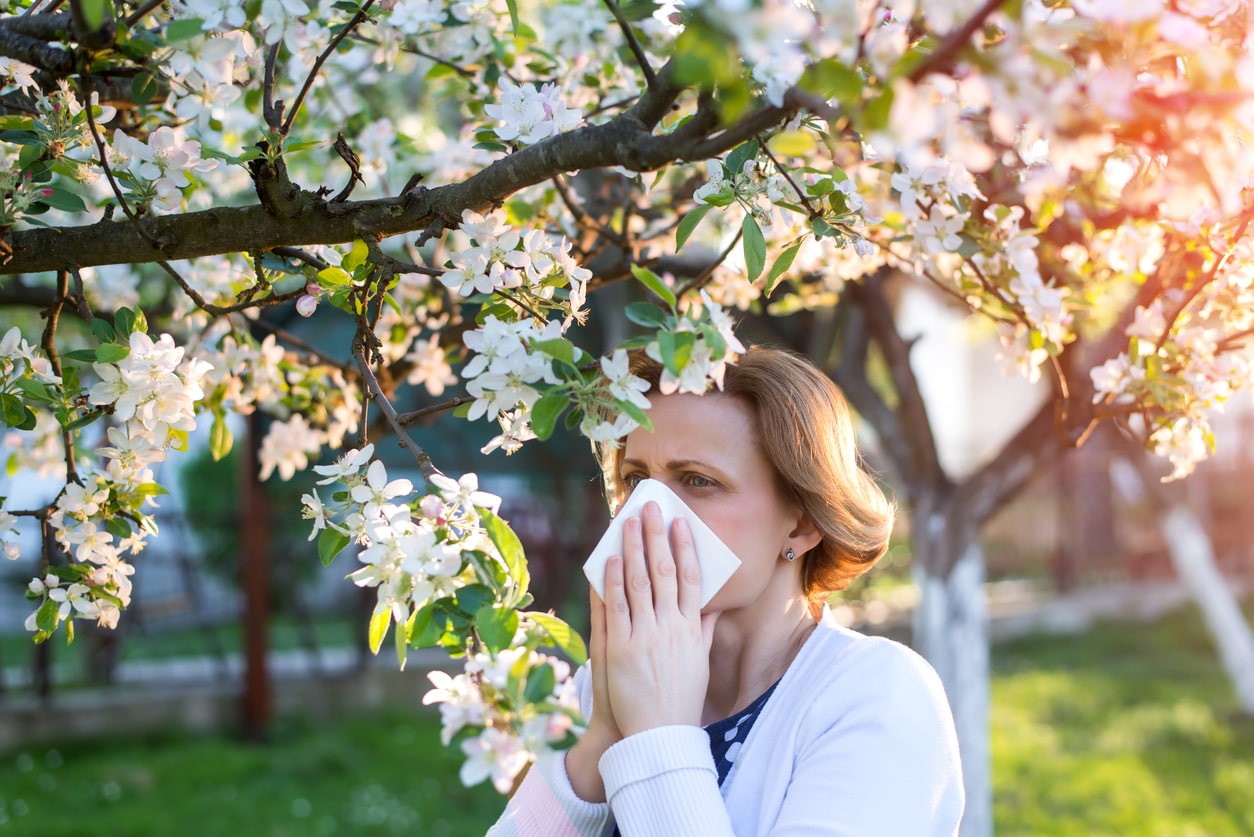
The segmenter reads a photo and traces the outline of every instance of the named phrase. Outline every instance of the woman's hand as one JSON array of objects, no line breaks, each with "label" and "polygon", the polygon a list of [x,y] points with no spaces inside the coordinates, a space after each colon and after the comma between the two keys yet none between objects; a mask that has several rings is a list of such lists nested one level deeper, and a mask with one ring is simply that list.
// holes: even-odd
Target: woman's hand
[{"label": "woman's hand", "polygon": [[590,593],[590,672],[593,679],[593,709],[588,728],[566,756],[567,772],[573,789],[580,798],[590,802],[606,802],[605,788],[598,767],[601,755],[611,746],[622,738],[613,714],[609,691],[606,658],[606,615],[604,603],[593,588]]},{"label": "woman's hand", "polygon": [[605,684],[614,725],[623,737],[666,724],[700,725],[709,677],[709,653],[716,613],[703,617],[700,611],[700,573],[691,533],[682,516],[675,519],[669,539],[659,506],[652,502],[645,504],[641,518],[625,522],[623,557],[611,557],[605,568],[604,636]]}]

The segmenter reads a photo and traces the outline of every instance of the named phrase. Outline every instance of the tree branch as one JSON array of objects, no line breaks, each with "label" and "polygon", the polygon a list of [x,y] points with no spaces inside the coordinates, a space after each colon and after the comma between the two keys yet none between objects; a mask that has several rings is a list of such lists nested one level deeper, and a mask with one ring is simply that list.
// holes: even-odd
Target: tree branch
[{"label": "tree branch", "polygon": [[119,263],[141,263],[317,244],[343,243],[365,235],[389,236],[456,224],[464,208],[482,212],[517,191],[567,171],[627,165],[637,170],[650,170],[687,157],[684,143],[676,143],[673,137],[652,137],[652,131],[681,91],[666,84],[668,69],[663,67],[657,87],[646,92],[633,107],[604,124],[586,126],[526,148],[496,162],[462,182],[392,198],[329,204],[304,192],[299,213],[280,218],[259,205],[244,207],[221,207],[204,211],[144,219],[144,231],[163,246],[159,251],[124,222],[104,221],[88,226],[26,230],[10,233],[14,257],[0,268],[0,275]]},{"label": "tree branch", "polygon": [[980,9],[958,29],[946,36],[931,55],[916,67],[909,75],[909,79],[916,83],[929,74],[943,70],[949,65],[974,34],[992,14],[1005,5],[1008,0],[988,0]]},{"label": "tree branch", "polygon": [[868,334],[878,344],[888,366],[894,389],[900,401],[897,411],[903,437],[909,447],[909,455],[901,462],[905,469],[901,476],[908,482],[923,485],[941,485],[949,482],[940,463],[925,403],[910,361],[910,346],[898,331],[885,291],[886,276],[883,270],[856,282],[850,282],[844,290],[849,300],[864,310]]},{"label": "tree branch", "polygon": [[[382,390],[366,358],[366,348],[359,338],[355,343],[353,353],[363,380],[366,385],[365,389],[387,418],[389,424],[395,432],[400,446],[409,449],[422,473],[427,478],[440,473],[429,456],[413,440],[406,431],[394,407]],[[363,428],[365,425],[365,416],[363,415]]]},{"label": "tree branch", "polygon": [[307,76],[303,85],[289,111],[280,131],[283,136],[287,136],[291,129],[304,101],[313,85],[316,78],[325,62],[345,38],[364,21],[368,18],[367,12],[376,0],[367,0],[360,7],[354,16],[331,40],[328,45],[315,61]]},{"label": "tree branch", "polygon": [[632,53],[645,78],[648,87],[653,87],[656,83],[656,76],[641,45],[636,36],[630,22],[626,18],[615,0],[604,0],[605,4],[617,22]]}]

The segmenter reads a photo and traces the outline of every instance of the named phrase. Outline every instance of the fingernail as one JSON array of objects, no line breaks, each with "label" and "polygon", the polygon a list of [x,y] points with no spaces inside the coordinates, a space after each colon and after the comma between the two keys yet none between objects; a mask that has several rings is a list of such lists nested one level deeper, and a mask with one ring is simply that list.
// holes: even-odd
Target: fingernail
[{"label": "fingernail", "polygon": [[683,534],[687,534],[691,531],[687,520],[681,516],[677,516],[674,521],[674,526],[676,531]]}]

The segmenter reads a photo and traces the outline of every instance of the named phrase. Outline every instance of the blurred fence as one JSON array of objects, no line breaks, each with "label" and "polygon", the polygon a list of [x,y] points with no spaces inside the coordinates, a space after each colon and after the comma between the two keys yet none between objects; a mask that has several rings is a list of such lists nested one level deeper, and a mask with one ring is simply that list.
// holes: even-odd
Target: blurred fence
[{"label": "blurred fence", "polygon": [[[1158,516],[1139,484],[1134,471],[1113,452],[1097,443],[1073,452],[1039,477],[986,526],[983,532],[990,580],[1019,577],[1045,580],[1059,592],[1113,583],[1175,579],[1175,573],[1160,530]],[[1196,513],[1212,538],[1216,559],[1225,575],[1254,578],[1254,496],[1249,488],[1254,482],[1254,449],[1238,448],[1201,465],[1196,473],[1173,487],[1173,494]]]}]

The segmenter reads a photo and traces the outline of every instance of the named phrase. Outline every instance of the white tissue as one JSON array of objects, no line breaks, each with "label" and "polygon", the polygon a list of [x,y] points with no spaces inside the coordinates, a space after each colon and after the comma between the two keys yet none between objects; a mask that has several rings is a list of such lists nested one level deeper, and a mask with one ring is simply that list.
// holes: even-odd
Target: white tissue
[{"label": "white tissue", "polygon": [[689,507],[662,482],[650,478],[638,483],[583,566],[585,574],[599,596],[604,597],[603,586],[606,561],[611,555],[622,555],[623,527],[626,520],[641,515],[644,504],[651,500],[658,503],[668,532],[675,517],[681,514],[689,524],[701,573],[701,607],[705,606],[741,564],[740,560]]}]

